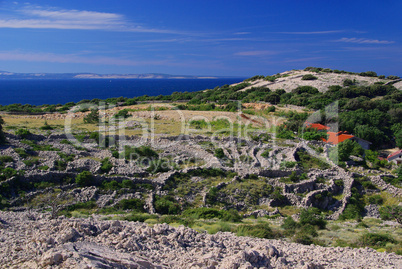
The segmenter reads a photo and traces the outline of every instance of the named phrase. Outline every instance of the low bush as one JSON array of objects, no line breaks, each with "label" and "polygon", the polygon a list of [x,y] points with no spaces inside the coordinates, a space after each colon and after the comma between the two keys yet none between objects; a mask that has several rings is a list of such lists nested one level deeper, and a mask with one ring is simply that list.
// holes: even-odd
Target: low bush
[{"label": "low bush", "polygon": [[82,172],[76,176],[75,182],[76,182],[78,186],[83,187],[91,186],[94,185],[95,181],[94,177],[91,172],[87,171],[84,171]]},{"label": "low bush", "polygon": [[284,221],[280,228],[282,228],[288,231],[294,231],[301,226],[300,225],[300,224],[294,220],[293,219],[292,217],[288,216]]},{"label": "low bush", "polygon": [[156,151],[154,151],[151,147],[147,146],[135,147],[125,146],[124,149],[124,156],[126,160],[137,160],[143,158],[148,160],[148,161],[160,158]]},{"label": "low bush", "polygon": [[109,158],[106,158],[101,161],[101,167],[100,169],[102,173],[106,173],[111,172],[109,171],[113,168],[113,164],[110,162]]},{"label": "low bush", "polygon": [[250,225],[240,225],[236,227],[235,232],[237,236],[246,236],[262,238],[270,239],[279,237],[278,233],[273,231],[269,225],[268,223],[258,223],[260,224]]},{"label": "low bush", "polygon": [[55,186],[55,184],[50,182],[42,181],[41,182],[35,183],[34,182],[34,187],[38,189],[44,189]]},{"label": "low bush", "polygon": [[189,217],[197,219],[207,219],[222,218],[223,212],[220,210],[212,208],[201,207],[199,208],[188,209],[184,211],[183,210],[182,216]]},{"label": "low bush", "polygon": [[228,211],[223,210],[223,214],[221,218],[223,221],[234,222],[241,222],[242,218],[239,214],[237,210],[233,209],[229,209]]},{"label": "low bush", "polygon": [[217,159],[222,159],[226,157],[222,148],[219,148],[215,149],[215,157],[219,158]]},{"label": "low bush", "polygon": [[118,202],[114,207],[117,209],[126,210],[132,210],[138,212],[145,212],[144,205],[146,204],[141,199],[133,198],[131,199],[123,199]]},{"label": "low bush", "polygon": [[25,129],[19,129],[14,133],[21,138],[27,138],[30,134],[31,136],[31,132],[29,130]]},{"label": "low bush", "polygon": [[320,212],[317,208],[312,207],[308,209],[303,209],[300,214],[300,224],[303,225],[309,224],[312,225],[317,226],[321,229],[323,229],[325,228],[327,223],[323,217]]},{"label": "low bush", "polygon": [[46,122],[48,121],[45,121],[44,125],[39,128],[42,130],[52,130],[55,129]]},{"label": "low bush", "polygon": [[385,247],[387,243],[397,243],[397,241],[387,234],[373,233],[365,233],[357,240],[356,244],[360,247],[372,247],[374,248]]},{"label": "low bush", "polygon": [[11,156],[3,155],[1,156],[0,157],[0,164],[3,163],[14,162],[14,160]]},{"label": "low bush", "polygon": [[148,172],[153,174],[161,172],[167,172],[173,168],[173,165],[169,162],[167,160],[157,159],[159,160],[154,160],[150,161],[149,166],[147,169]]},{"label": "low bush", "polygon": [[144,222],[149,219],[157,219],[157,216],[155,215],[147,214],[143,213],[141,214],[137,213],[133,213],[133,214],[126,215],[123,219],[128,221],[139,222]]},{"label": "low bush", "polygon": [[129,117],[130,116],[129,114],[129,110],[127,109],[123,109],[119,111],[113,116],[116,118],[122,118],[124,119]]},{"label": "low bush", "polygon": [[307,74],[303,76],[302,79],[303,80],[317,80],[317,77],[311,74]]},{"label": "low bush", "polygon": [[374,204],[379,205],[383,204],[383,198],[379,195],[372,195],[374,196],[370,196],[368,201],[369,201],[370,204]]},{"label": "low bush", "polygon": [[155,201],[154,203],[155,209],[158,213],[163,214],[175,215],[179,213],[180,213],[181,209],[179,203],[171,196],[162,196],[164,197],[155,196]]},{"label": "low bush", "polygon": [[394,206],[389,206],[381,207],[379,211],[381,219],[386,220],[395,220],[399,223],[402,224],[402,206],[396,205],[392,205]]}]

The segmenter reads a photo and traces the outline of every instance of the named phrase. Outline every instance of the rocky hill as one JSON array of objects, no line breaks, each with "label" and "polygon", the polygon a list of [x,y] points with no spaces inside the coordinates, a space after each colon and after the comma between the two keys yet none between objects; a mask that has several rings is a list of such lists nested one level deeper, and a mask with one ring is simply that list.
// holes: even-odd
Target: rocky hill
[{"label": "rocky hill", "polygon": [[[283,89],[288,92],[290,92],[300,86],[311,86],[317,88],[321,92],[327,91],[329,86],[338,85],[343,85],[346,79],[353,80],[355,85],[364,86],[368,86],[377,82],[390,83],[395,82],[394,86],[399,89],[402,89],[402,82],[398,79],[390,79],[375,77],[362,76],[358,74],[326,72],[316,72],[301,70],[291,70],[293,71],[288,71],[271,76],[272,77],[276,76],[279,77],[272,81],[260,78],[250,81],[251,85],[241,90],[245,91],[254,87],[266,87],[272,90]],[[316,79],[303,79],[305,75],[310,75],[316,77]]]}]

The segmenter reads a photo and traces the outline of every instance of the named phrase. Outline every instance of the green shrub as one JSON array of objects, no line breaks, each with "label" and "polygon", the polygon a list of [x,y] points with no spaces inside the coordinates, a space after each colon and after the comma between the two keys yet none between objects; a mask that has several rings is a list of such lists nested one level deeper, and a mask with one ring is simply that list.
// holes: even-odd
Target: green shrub
[{"label": "green shrub", "polygon": [[76,182],[78,186],[83,187],[91,186],[94,185],[95,181],[95,180],[91,172],[87,171],[84,171],[82,172],[76,176],[75,182]]},{"label": "green shrub", "polygon": [[277,237],[277,234],[274,233],[268,223],[258,223],[260,224],[250,225],[239,225],[235,230],[235,232],[237,236],[245,236],[262,238],[271,239]]},{"label": "green shrub", "polygon": [[317,80],[317,77],[311,74],[305,74],[307,75],[303,75],[302,80]]},{"label": "green shrub", "polygon": [[18,171],[17,171],[14,169],[10,167],[9,167],[2,169],[0,167],[0,181],[3,181],[18,175]]},{"label": "green shrub", "polygon": [[389,206],[381,207],[379,211],[381,219],[386,220],[395,220],[399,223],[402,224],[402,206],[396,205],[392,205],[394,206]]},{"label": "green shrub", "polygon": [[201,208],[188,209],[184,211],[183,210],[182,216],[189,217],[197,219],[206,219],[221,218],[223,214],[220,210],[212,208],[200,207]]},{"label": "green shrub", "polygon": [[146,158],[150,160],[158,159],[160,157],[159,156],[156,151],[154,151],[151,147],[147,146],[135,147],[125,146],[124,149],[124,155],[126,160],[136,160],[142,158]]},{"label": "green shrub", "polygon": [[354,81],[350,79],[345,79],[343,82],[343,86],[346,87],[352,86],[356,84],[356,81]]},{"label": "green shrub", "polygon": [[264,151],[261,155],[262,157],[267,158],[269,157],[269,152],[272,151],[272,148],[271,148],[264,150]]},{"label": "green shrub", "polygon": [[274,190],[270,196],[270,198],[271,198],[280,202],[284,202],[285,201],[285,197],[286,196],[282,195],[282,189],[279,187],[275,187],[275,189]]},{"label": "green shrub", "polygon": [[155,196],[155,200],[154,204],[155,208],[158,213],[163,214],[175,215],[179,213],[181,209],[179,204],[173,197],[169,196],[162,196],[164,197]]},{"label": "green shrub", "polygon": [[222,148],[219,148],[215,149],[215,157],[218,157],[216,158],[222,159],[226,157]]},{"label": "green shrub", "polygon": [[83,120],[84,123],[95,124],[99,123],[99,111],[96,109],[92,109],[91,112],[84,117]]},{"label": "green shrub", "polygon": [[43,166],[38,167],[39,170],[41,170],[45,171],[49,169],[49,166],[45,165]]},{"label": "green shrub", "polygon": [[122,187],[121,184],[120,184],[115,180],[108,181],[104,180],[102,183],[102,188],[106,190],[117,190],[121,188]]},{"label": "green shrub", "polygon": [[44,124],[44,125],[39,128],[42,130],[53,130],[53,126],[52,128],[47,122],[46,120]]},{"label": "green shrub", "polygon": [[203,119],[201,120],[191,120],[189,123],[190,127],[192,127],[196,129],[203,129],[208,127],[208,123],[204,120]]},{"label": "green shrub", "polygon": [[343,187],[344,185],[344,183],[342,179],[338,179],[334,181],[334,184],[340,187]]},{"label": "green shrub", "polygon": [[97,205],[95,201],[89,200],[91,201],[83,202],[79,202],[75,204],[68,206],[66,210],[69,211],[75,211],[81,209],[85,209],[90,210],[88,209],[93,209],[97,208]]},{"label": "green shrub", "polygon": [[223,221],[234,222],[239,222],[243,219],[242,218],[239,214],[237,210],[233,209],[229,209],[228,211],[222,210],[223,212],[223,214],[221,218]]},{"label": "green shrub", "polygon": [[157,217],[156,215],[144,214],[145,213],[141,214],[135,213],[133,214],[125,215],[124,220],[136,222],[144,222],[149,219],[157,219]]},{"label": "green shrub", "polygon": [[297,231],[295,234],[294,239],[295,242],[298,243],[306,245],[310,245],[310,244],[314,243],[314,242],[313,238],[318,236],[318,234],[315,227],[314,226],[309,224],[306,224],[302,226]]},{"label": "green shrub", "polygon": [[383,198],[379,195],[372,195],[374,196],[370,196],[369,199],[369,203],[372,204],[380,205],[383,204]]},{"label": "green shrub", "polygon": [[219,191],[216,187],[211,187],[211,188],[207,194],[206,197],[206,204],[212,205],[216,203]]},{"label": "green shrub", "polygon": [[124,119],[129,117],[130,116],[129,114],[129,110],[127,109],[123,109],[119,111],[113,116],[116,118],[122,118]]},{"label": "green shrub", "polygon": [[340,215],[339,219],[343,220],[350,219],[360,219],[361,217],[362,211],[361,207],[355,204],[348,204],[345,209],[343,213]]},{"label": "green shrub", "polygon": [[38,183],[34,183],[34,187],[38,189],[44,189],[55,186],[55,184],[50,182],[42,181]]},{"label": "green shrub", "polygon": [[159,159],[158,160],[154,160],[150,161],[149,166],[147,169],[148,172],[151,173],[167,172],[167,171],[171,170],[172,166],[168,161]]},{"label": "green shrub", "polygon": [[14,133],[21,138],[25,138],[29,136],[30,134],[31,136],[31,132],[29,130],[25,129],[19,129]]},{"label": "green shrub", "polygon": [[287,161],[282,161],[280,165],[281,168],[292,168],[296,166],[297,164],[297,162]]},{"label": "green shrub", "polygon": [[293,231],[300,227],[299,223],[295,222],[292,217],[288,216],[284,221],[282,225],[281,226],[282,228],[286,230]]},{"label": "green shrub", "polygon": [[133,198],[131,199],[123,199],[118,202],[114,207],[117,209],[126,210],[131,210],[139,212],[145,212],[144,205],[146,204],[141,199]]},{"label": "green shrub", "polygon": [[127,188],[131,189],[135,188],[135,185],[133,181],[128,179],[124,179],[126,180],[123,180],[121,185],[122,185],[123,188]]},{"label": "green shrub", "polygon": [[0,164],[3,163],[14,162],[14,160],[11,156],[3,155],[1,156],[0,157]]},{"label": "green shrub", "polygon": [[365,233],[358,239],[357,244],[360,247],[375,247],[373,248],[384,247],[388,243],[397,243],[397,241],[393,239],[390,235],[386,234],[372,233]]},{"label": "green shrub", "polygon": [[106,158],[101,161],[101,167],[100,169],[102,173],[107,173],[113,168],[113,164],[110,162],[109,158]]},{"label": "green shrub", "polygon": [[308,209],[303,209],[300,214],[300,221],[299,221],[301,225],[305,225],[308,224],[312,225],[317,226],[321,229],[323,229],[325,228],[327,223],[323,217],[320,212],[317,208],[312,207]]},{"label": "green shrub", "polygon": [[28,159],[23,161],[23,162],[26,166],[31,167],[35,165],[41,164],[40,163],[40,161],[36,158],[32,158]]}]

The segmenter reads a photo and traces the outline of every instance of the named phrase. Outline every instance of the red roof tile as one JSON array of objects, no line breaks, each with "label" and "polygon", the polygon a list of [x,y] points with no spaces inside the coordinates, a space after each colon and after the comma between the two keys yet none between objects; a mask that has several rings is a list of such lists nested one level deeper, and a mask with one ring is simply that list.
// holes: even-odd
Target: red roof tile
[{"label": "red roof tile", "polygon": [[315,123],[311,123],[306,121],[305,123],[307,128],[313,128],[319,130],[328,130],[331,128],[329,127],[321,124]]},{"label": "red roof tile", "polygon": [[402,149],[400,150],[399,150],[389,155],[387,158],[388,159],[402,153]]},{"label": "red roof tile", "polygon": [[348,132],[342,132],[342,131],[337,133],[333,132],[327,132],[328,136],[328,139],[324,139],[324,137],[322,140],[327,143],[332,143],[330,144],[336,145],[348,139],[350,139],[354,137],[353,135],[349,134],[346,133]]}]

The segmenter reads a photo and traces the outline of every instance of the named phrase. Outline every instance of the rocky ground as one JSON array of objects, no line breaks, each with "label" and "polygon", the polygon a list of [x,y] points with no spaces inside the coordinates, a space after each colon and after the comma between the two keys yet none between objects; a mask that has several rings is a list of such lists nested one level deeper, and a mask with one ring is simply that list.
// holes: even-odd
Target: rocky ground
[{"label": "rocky ground", "polygon": [[[281,73],[282,77],[277,79],[273,82],[268,81],[260,79],[253,81],[251,85],[241,90],[245,91],[254,87],[267,87],[272,90],[280,89],[284,89],[289,92],[298,87],[299,86],[311,86],[316,88],[320,91],[323,92],[327,91],[329,86],[334,85],[342,85],[344,80],[347,79],[355,80],[361,85],[368,85],[372,84],[376,82],[382,82],[386,83],[391,82],[391,80],[385,79],[380,79],[376,77],[365,77],[354,74],[321,73],[314,72],[301,70],[294,70]],[[314,80],[302,80],[302,77],[308,74],[314,75],[318,79]],[[402,82],[397,82],[393,85],[398,89],[402,89]]]},{"label": "rocky ground", "polygon": [[65,218],[61,217],[51,220],[49,215],[26,211],[28,212],[0,212],[0,267],[5,268],[211,268],[353,268],[402,268],[402,257],[392,253],[381,253],[369,248],[362,249],[323,247],[312,245],[308,246],[276,240],[272,240],[243,237],[237,237],[230,233],[224,233],[220,232],[214,235],[199,232],[182,226],[175,228],[165,224],[158,224],[152,227],[144,223],[120,221],[101,220],[96,216],[86,219]]}]

